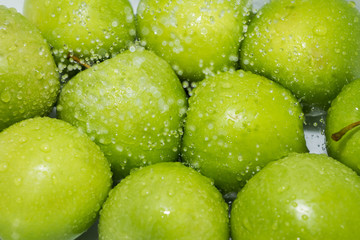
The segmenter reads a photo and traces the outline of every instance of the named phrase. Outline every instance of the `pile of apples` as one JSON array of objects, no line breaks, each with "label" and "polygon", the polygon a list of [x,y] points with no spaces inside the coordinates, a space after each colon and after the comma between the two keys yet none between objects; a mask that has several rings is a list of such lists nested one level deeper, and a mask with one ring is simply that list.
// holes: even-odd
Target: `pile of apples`
[{"label": "pile of apples", "polygon": [[[96,222],[100,240],[125,239],[242,239],[359,239],[360,204],[360,114],[360,3],[346,0],[273,0],[254,12],[251,0],[140,0],[135,14],[129,0],[24,0],[24,15],[11,8],[0,5],[0,239],[5,240],[61,240],[76,239]],[[307,116],[314,108],[327,112],[325,135],[328,155],[308,153],[303,128]]]}]

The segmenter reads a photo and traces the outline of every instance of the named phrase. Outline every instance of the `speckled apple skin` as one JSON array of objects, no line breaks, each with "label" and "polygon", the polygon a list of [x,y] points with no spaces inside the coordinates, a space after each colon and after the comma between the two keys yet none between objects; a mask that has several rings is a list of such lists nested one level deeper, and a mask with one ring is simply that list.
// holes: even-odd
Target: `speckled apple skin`
[{"label": "speckled apple skin", "polygon": [[106,59],[115,55],[121,51],[128,48],[130,44],[134,42],[136,34],[135,23],[135,18],[131,4],[128,0],[113,0],[109,1],[95,0],[24,0],[24,15],[41,30],[42,34],[48,41],[50,45],[54,47],[53,52],[59,66],[60,71],[66,73],[77,67],[71,62],[67,61],[69,52],[82,59],[89,62]]},{"label": "speckled apple skin", "polygon": [[116,186],[111,192],[100,213],[99,230],[99,239],[103,240],[128,239],[158,239],[169,240],[178,239],[229,240],[228,207],[220,193],[213,185],[210,179],[203,176],[194,170],[184,166],[178,162],[171,162],[169,163],[160,163],[145,167],[139,170],[133,172]]},{"label": "speckled apple skin", "polygon": [[0,6],[0,131],[14,123],[29,118],[37,116],[43,116],[49,113],[55,103],[60,87],[56,66],[48,45],[37,28],[34,26],[24,17],[14,9],[9,9],[4,6]]},{"label": "speckled apple skin", "polygon": [[62,240],[74,239],[92,225],[96,218],[101,206],[105,200],[112,184],[110,167],[108,162],[97,145],[71,125],[63,121],[49,118],[34,118],[17,123],[0,133],[0,238],[6,240],[26,239],[31,240],[43,240],[47,239]]},{"label": "speckled apple skin", "polygon": [[155,52],[169,62],[181,79],[191,81],[199,81],[210,75],[222,71],[237,68],[239,56],[239,49],[250,13],[249,8],[251,1],[247,0],[234,1],[234,0],[215,1],[193,0],[174,1],[160,0],[162,1],[150,0],[141,0],[137,9],[137,31],[140,41],[147,48]]},{"label": "speckled apple skin", "polygon": [[360,214],[360,178],[355,172],[341,163],[323,154],[293,154],[288,157],[269,164],[251,179],[241,191],[232,205],[231,218],[231,225],[232,239],[251,240],[275,239],[279,240],[298,239],[324,239],[335,240],[340,239],[347,240],[358,239],[360,232],[359,228]]},{"label": "speckled apple skin", "polygon": [[308,111],[313,107],[327,109],[330,105],[330,101],[335,98],[345,84],[360,77],[360,23],[360,14],[354,3],[343,0],[307,0],[303,1],[283,0],[275,0],[264,6],[253,19],[250,24],[241,48],[241,55],[240,59],[242,68],[265,76],[278,82],[292,91]]},{"label": "speckled apple skin", "polygon": [[268,163],[283,157],[292,152],[307,152],[303,129],[303,115],[300,105],[291,93],[276,83],[260,76],[240,70],[236,72],[222,73],[202,81],[194,91],[194,95],[190,97],[183,140],[182,155],[185,162],[198,170],[204,175],[215,180],[215,185],[221,189],[223,193],[238,191],[246,182],[252,176]]},{"label": "speckled apple skin", "polygon": [[353,123],[360,121],[360,79],[358,79],[345,86],[340,93],[331,104],[327,115],[325,132],[326,138],[326,146],[329,155],[345,164],[360,174],[360,129],[357,127],[351,130],[347,133],[337,142],[331,139],[331,135],[339,131],[343,128]]},{"label": "speckled apple skin", "polygon": [[178,78],[171,68],[164,60],[147,50],[139,49],[134,52],[128,51],[118,55],[78,74],[66,84],[61,94],[57,108],[60,118],[71,123],[89,135],[100,147],[110,162],[116,181],[129,174],[130,170],[137,167],[165,161],[174,161],[178,159],[181,141],[183,121],[187,107],[187,102],[185,92]]}]

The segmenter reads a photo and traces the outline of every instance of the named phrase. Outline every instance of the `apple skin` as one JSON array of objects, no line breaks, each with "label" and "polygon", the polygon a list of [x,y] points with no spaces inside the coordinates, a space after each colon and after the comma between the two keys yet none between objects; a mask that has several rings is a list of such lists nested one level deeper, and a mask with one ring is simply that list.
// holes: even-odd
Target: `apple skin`
[{"label": "apple skin", "polygon": [[252,0],[244,0],[236,1],[232,0],[218,1],[193,0],[173,1],[141,0],[137,9],[137,31],[139,39],[146,47],[165,59],[170,64],[181,79],[194,82],[202,80],[207,76],[218,72],[236,68],[238,65],[239,50],[240,44],[243,38],[244,26],[247,22],[250,14],[249,7]]},{"label": "apple skin", "polygon": [[47,115],[51,110],[57,98],[60,88],[60,84],[55,63],[48,46],[41,34],[29,21],[14,9],[10,9],[0,5],[0,131],[16,122],[33,117]]},{"label": "apple skin", "polygon": [[292,91],[304,106],[304,110],[309,111],[312,107],[326,109],[330,106],[330,101],[334,99],[344,85],[360,77],[360,23],[360,14],[353,4],[343,0],[306,0],[302,1],[284,0],[275,0],[264,6],[251,21],[241,48],[241,68],[257,73],[275,81]]},{"label": "apple skin", "polygon": [[293,154],[288,157],[271,163],[254,176],[238,194],[237,198],[233,203],[231,213],[231,227],[232,239],[236,240],[265,239],[307,239],[350,240],[359,238],[360,204],[360,178],[348,167],[324,154]]},{"label": "apple skin", "polygon": [[187,102],[185,92],[178,78],[169,65],[162,59],[151,52],[139,48],[133,52],[127,51],[116,56],[78,74],[66,84],[61,93],[57,108],[59,117],[77,127],[89,135],[91,139],[97,143],[111,163],[114,174],[114,180],[118,180],[128,175],[131,169],[142,166],[164,161],[174,161],[178,159],[179,155],[183,123],[187,107]]},{"label": "apple skin", "polygon": [[0,223],[0,239],[16,239],[39,240],[46,239],[61,240],[74,239],[92,225],[102,204],[105,200],[112,184],[110,167],[108,162],[97,145],[71,125],[63,121],[50,118],[33,118],[15,124],[0,133]]},{"label": "apple skin", "polygon": [[135,23],[135,17],[130,2],[127,0],[58,0],[24,0],[24,15],[39,28],[46,39],[53,48],[53,53],[59,66],[60,72],[66,73],[76,68],[75,64],[67,61],[69,52],[81,59],[87,62],[94,62],[112,57],[123,50],[128,48],[129,45],[134,42],[136,34]]},{"label": "apple skin", "polygon": [[360,149],[359,145],[360,141],[360,128],[355,128],[351,130],[338,141],[331,140],[331,135],[339,131],[343,128],[355,122],[360,121],[360,79],[357,79],[344,87],[336,98],[332,102],[327,115],[325,132],[328,155],[340,161],[360,174]]},{"label": "apple skin", "polygon": [[287,90],[276,83],[258,75],[240,70],[235,72],[222,73],[204,80],[195,88],[194,95],[190,97],[183,139],[182,152],[183,160],[206,176],[214,179],[216,186],[225,194],[229,192],[236,192],[257,172],[269,162],[285,156],[292,152],[307,152],[303,129],[303,114],[300,106],[294,96]]},{"label": "apple skin", "polygon": [[203,176],[194,170],[185,166],[178,162],[165,162],[156,164],[142,168],[133,172],[116,186],[111,192],[100,213],[99,228],[99,240],[132,239],[161,239],[165,240],[180,239],[207,239],[216,240],[218,239],[229,240],[228,207],[220,193],[213,185],[210,179]]}]

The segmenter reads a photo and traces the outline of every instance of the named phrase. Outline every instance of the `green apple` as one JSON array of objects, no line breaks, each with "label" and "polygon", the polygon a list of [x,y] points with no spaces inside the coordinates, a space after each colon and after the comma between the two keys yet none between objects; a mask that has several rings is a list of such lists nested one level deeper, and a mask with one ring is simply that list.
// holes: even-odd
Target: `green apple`
[{"label": "green apple", "polygon": [[170,63],[173,68],[181,79],[191,81],[201,81],[205,76],[212,75],[218,72],[236,68],[238,64],[239,50],[250,12],[249,7],[252,0],[234,0],[214,1],[198,0],[200,1],[186,0],[179,1],[155,0],[141,0],[138,6],[137,13],[137,32],[141,42],[149,49],[153,51]]},{"label": "green apple", "polygon": [[240,70],[235,72],[222,73],[204,80],[195,88],[194,95],[190,97],[183,140],[182,156],[185,162],[198,170],[204,175],[215,180],[215,185],[221,189],[223,193],[238,191],[246,182],[251,177],[269,162],[285,156],[292,152],[307,152],[303,129],[303,115],[300,105],[290,92],[276,83],[258,75]]},{"label": "green apple", "polygon": [[236,240],[265,239],[304,239],[351,240],[359,238],[360,231],[359,227],[360,215],[360,177],[349,168],[337,161],[325,155],[311,154],[293,154],[288,157],[271,163],[253,177],[239,193],[232,206],[231,215],[231,227],[232,239]]},{"label": "green apple", "polygon": [[[360,124],[360,79],[358,79],[345,86],[337,97],[332,102],[327,115],[325,132],[327,143],[328,155],[340,161],[351,168],[359,174],[360,174],[360,144],[359,146],[360,138],[360,132],[358,128],[351,130],[350,128]],[[340,137],[336,136],[340,134]]]},{"label": "green apple", "polygon": [[81,134],[76,128],[67,123],[60,120],[49,118],[32,118],[15,124],[0,133],[0,239],[53,240],[61,240],[74,239],[92,225],[96,218],[97,214],[111,187],[111,173],[109,164],[97,145],[90,140],[85,134]]},{"label": "green apple", "polygon": [[47,115],[51,110],[57,98],[60,88],[60,84],[56,67],[49,48],[45,40],[37,29],[24,17],[14,9],[9,9],[4,6],[0,5],[0,131],[14,123],[31,117]]},{"label": "green apple", "polygon": [[187,106],[186,96],[179,80],[169,65],[162,59],[149,51],[139,48],[133,52],[127,51],[116,56],[78,74],[65,85],[61,94],[57,108],[59,117],[64,120],[69,122],[89,135],[100,147],[111,163],[115,181],[128,175],[131,169],[137,167],[163,161],[174,161],[178,159],[182,131],[183,121]]},{"label": "green apple", "polygon": [[345,84],[360,77],[360,14],[353,3],[345,0],[273,0],[262,8],[253,19],[250,24],[241,48],[241,54],[240,59],[242,68],[265,76],[281,84],[292,91],[308,111],[313,107],[325,109],[329,107],[331,101],[339,92]]},{"label": "green apple", "polygon": [[192,239],[215,240],[220,239],[229,240],[228,211],[228,207],[220,193],[213,185],[210,179],[203,176],[194,170],[184,166],[181,163],[175,162],[169,163],[160,163],[145,167],[139,170],[133,172],[111,191],[100,213],[99,228],[99,239],[104,240],[127,239],[161,239],[163,240],[184,239],[194,240]]},{"label": "green apple", "polygon": [[25,0],[24,5],[24,13],[27,18],[37,26],[53,48],[53,53],[57,60],[58,65],[61,72],[67,72],[78,68],[67,61],[69,54],[75,56],[85,62],[94,62],[109,58],[127,48],[134,41],[136,33],[135,26],[135,19],[133,10],[128,0],[44,0]]}]

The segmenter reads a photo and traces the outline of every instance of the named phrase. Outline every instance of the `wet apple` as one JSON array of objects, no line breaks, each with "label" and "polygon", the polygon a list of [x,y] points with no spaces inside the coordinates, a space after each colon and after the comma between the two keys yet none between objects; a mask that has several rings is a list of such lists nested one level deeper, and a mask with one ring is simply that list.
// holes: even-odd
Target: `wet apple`
[{"label": "wet apple", "polygon": [[85,134],[81,134],[76,128],[63,121],[51,118],[32,118],[15,124],[0,133],[0,224],[0,239],[17,239],[40,240],[50,239],[57,240],[67,240],[74,239],[89,228],[96,221],[97,214],[111,187],[111,173],[109,164],[97,145],[90,140]]}]

